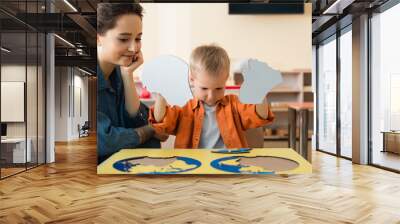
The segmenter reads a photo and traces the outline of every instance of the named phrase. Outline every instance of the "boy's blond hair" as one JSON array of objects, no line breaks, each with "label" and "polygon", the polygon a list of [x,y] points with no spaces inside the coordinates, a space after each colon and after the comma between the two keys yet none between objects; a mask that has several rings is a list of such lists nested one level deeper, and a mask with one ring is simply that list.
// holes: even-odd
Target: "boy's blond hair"
[{"label": "boy's blond hair", "polygon": [[227,53],[223,48],[213,44],[210,45],[202,45],[197,47],[192,51],[190,59],[190,69],[192,74],[203,70],[213,75],[215,74],[217,75],[226,72],[227,75],[229,75],[230,65],[230,61],[229,57]]}]

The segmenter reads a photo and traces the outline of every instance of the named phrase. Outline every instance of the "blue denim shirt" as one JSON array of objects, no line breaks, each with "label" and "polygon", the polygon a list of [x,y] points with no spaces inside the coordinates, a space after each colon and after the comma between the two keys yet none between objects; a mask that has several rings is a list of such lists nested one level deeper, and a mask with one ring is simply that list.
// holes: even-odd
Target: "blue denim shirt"
[{"label": "blue denim shirt", "polygon": [[149,139],[146,143],[140,144],[140,138],[138,134],[134,129],[148,124],[148,108],[142,103],[140,103],[140,107],[138,112],[135,117],[131,117],[125,108],[124,88],[120,70],[118,65],[110,76],[109,81],[105,80],[103,73],[97,64],[98,91],[97,89],[97,131],[98,163],[100,163],[119,150],[125,148],[160,148],[160,141],[154,138]]}]

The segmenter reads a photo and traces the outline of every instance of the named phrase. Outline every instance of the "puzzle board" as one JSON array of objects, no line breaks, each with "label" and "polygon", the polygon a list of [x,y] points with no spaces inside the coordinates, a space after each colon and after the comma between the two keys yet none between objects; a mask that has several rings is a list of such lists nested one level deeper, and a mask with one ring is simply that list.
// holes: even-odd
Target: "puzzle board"
[{"label": "puzzle board", "polygon": [[270,148],[250,149],[246,148],[229,151],[225,150],[189,149],[128,149],[120,150],[98,166],[97,171],[98,174],[305,174],[313,172],[311,164],[290,148]]}]

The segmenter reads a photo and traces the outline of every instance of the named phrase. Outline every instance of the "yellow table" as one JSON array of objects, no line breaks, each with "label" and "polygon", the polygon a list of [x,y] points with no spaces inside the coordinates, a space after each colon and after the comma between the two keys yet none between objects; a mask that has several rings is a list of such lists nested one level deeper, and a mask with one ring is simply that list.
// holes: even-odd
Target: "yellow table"
[{"label": "yellow table", "polygon": [[227,150],[219,150],[215,149],[211,150],[203,149],[123,149],[113,155],[98,166],[97,169],[98,174],[304,174],[313,172],[311,164],[290,148],[268,148],[248,149]]}]

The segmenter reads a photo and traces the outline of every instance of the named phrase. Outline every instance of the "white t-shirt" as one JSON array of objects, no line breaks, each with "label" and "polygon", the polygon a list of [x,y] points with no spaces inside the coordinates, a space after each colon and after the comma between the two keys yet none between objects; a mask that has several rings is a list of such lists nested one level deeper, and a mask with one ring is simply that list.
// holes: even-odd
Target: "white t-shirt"
[{"label": "white t-shirt", "polygon": [[205,104],[203,104],[204,108],[204,117],[203,122],[200,139],[199,146],[199,148],[213,149],[218,148],[225,148],[224,142],[223,142],[218,125],[216,118],[216,106],[212,106],[212,107]]}]

